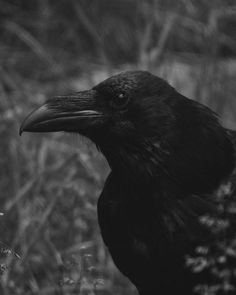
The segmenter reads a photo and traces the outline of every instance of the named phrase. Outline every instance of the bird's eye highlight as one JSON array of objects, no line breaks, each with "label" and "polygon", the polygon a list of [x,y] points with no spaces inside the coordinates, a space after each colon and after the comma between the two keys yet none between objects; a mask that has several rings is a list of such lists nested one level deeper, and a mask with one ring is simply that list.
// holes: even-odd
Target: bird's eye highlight
[{"label": "bird's eye highlight", "polygon": [[114,97],[113,102],[113,106],[116,108],[123,108],[127,105],[129,100],[127,96],[123,93],[120,93],[118,96]]}]

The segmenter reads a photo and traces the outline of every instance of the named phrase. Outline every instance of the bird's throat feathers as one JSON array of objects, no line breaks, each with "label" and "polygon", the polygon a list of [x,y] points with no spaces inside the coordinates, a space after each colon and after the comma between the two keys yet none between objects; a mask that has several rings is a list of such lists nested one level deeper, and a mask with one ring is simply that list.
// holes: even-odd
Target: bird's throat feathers
[{"label": "bird's throat feathers", "polygon": [[184,189],[186,191],[193,193],[208,193],[214,191],[232,172],[235,163],[234,148],[232,143],[225,129],[219,124],[218,119],[210,114],[206,114],[211,110],[203,108],[202,114],[197,114],[191,113],[192,118],[191,125],[183,120],[190,120],[185,116],[177,118],[166,134],[159,138],[138,138],[132,137],[125,140],[112,139],[106,138],[99,146],[103,154],[105,155],[112,170],[118,172],[120,176],[138,184],[142,184],[158,183],[163,177],[168,179]]},{"label": "bird's throat feathers", "polygon": [[99,148],[105,156],[112,171],[120,175],[120,177],[137,184],[149,184],[156,181],[160,175],[167,175],[168,173],[165,168],[163,162],[164,158],[163,153],[160,148],[152,144],[144,141],[142,142],[129,142],[128,140],[122,143],[116,143],[112,140],[112,144],[99,145]]}]

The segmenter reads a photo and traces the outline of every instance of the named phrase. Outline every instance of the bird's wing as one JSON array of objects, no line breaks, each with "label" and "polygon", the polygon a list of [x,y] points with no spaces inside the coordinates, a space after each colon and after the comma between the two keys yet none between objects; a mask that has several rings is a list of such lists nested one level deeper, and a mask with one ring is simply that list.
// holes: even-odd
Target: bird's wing
[{"label": "bird's wing", "polygon": [[[199,236],[195,234],[202,228],[201,220],[210,215],[213,218],[220,218],[225,209],[226,203],[227,202],[235,201],[236,168],[227,179],[222,180],[222,183],[212,193],[194,193],[185,189],[181,182],[168,172],[166,168],[165,178],[161,181],[163,186],[161,194],[163,194],[163,202],[162,219],[163,225],[166,229],[166,233],[170,236],[175,232],[186,232],[190,236]],[[236,151],[236,131],[227,130],[228,135],[233,143]],[[157,195],[156,198],[159,199],[161,195]],[[158,143],[158,149],[160,146]]]}]

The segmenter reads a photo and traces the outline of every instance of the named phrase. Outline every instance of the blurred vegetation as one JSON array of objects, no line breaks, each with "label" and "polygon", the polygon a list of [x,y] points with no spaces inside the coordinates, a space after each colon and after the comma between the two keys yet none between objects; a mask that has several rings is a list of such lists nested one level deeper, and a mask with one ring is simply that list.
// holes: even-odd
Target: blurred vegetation
[{"label": "blurred vegetation", "polygon": [[[19,125],[25,115],[35,107],[44,102],[47,97],[90,87],[116,72],[128,69],[146,69],[165,78],[185,95],[209,105],[221,115],[225,125],[232,128],[236,128],[235,109],[236,89],[235,85],[236,63],[236,6],[235,0],[182,0],[178,1],[170,0],[59,0],[0,0],[0,136],[1,140],[0,149],[0,212],[5,214],[0,216],[1,246],[0,269],[1,275],[0,294],[58,294],[62,295],[77,294],[87,295],[102,294],[137,294],[134,288],[115,268],[101,240],[96,215],[96,203],[109,169],[104,159],[90,143],[76,135],[52,134],[24,134],[21,139],[18,135]],[[212,265],[207,251],[199,252],[208,266]],[[213,290],[200,285],[200,294],[215,294]],[[192,261],[196,270],[198,261]],[[222,284],[228,279],[221,276]]]}]

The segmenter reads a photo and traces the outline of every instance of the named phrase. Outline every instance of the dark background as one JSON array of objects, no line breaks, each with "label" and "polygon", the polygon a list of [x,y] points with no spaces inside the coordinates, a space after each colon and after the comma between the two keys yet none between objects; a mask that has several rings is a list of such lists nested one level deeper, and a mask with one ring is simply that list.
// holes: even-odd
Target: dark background
[{"label": "dark background", "polygon": [[59,0],[0,0],[0,210],[4,215],[0,215],[0,236],[1,246],[0,267],[1,277],[0,294],[6,295],[19,294],[56,294],[65,295],[80,294],[84,295],[105,294],[137,294],[133,286],[118,272],[107,252],[100,237],[96,213],[96,203],[109,169],[105,160],[96,150],[93,144],[76,135],[54,134],[24,134],[20,138],[18,132],[20,123],[29,112],[52,96],[78,90],[86,89],[115,73],[129,69],[145,69],[166,79],[182,93],[209,106],[219,113],[225,126],[236,129],[236,88],[235,84],[236,64],[236,0],[182,0],[178,1],[172,0]]}]

